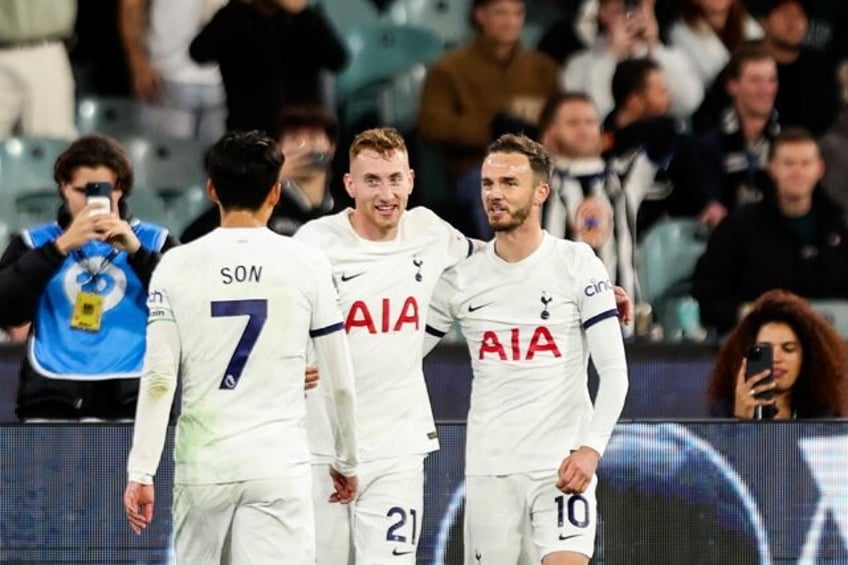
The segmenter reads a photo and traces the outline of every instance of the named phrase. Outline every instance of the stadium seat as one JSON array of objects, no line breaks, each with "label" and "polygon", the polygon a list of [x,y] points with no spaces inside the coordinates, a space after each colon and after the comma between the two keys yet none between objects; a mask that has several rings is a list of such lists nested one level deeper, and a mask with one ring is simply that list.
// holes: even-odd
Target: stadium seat
[{"label": "stadium seat", "polygon": [[177,238],[188,225],[209,207],[210,203],[206,196],[204,189],[198,186],[188,188],[168,198],[164,198],[154,190],[147,187],[137,186],[129,198],[128,203],[133,216],[144,221],[157,224],[167,228]]},{"label": "stadium seat", "polygon": [[[691,280],[697,261],[705,250],[707,238],[702,226],[695,220],[685,219],[667,219],[658,223],[647,232],[637,250],[637,273],[640,285],[640,299],[653,305],[654,319],[662,324],[666,338],[677,336],[681,333],[694,333],[699,325],[697,304],[690,296]],[[699,336],[689,335],[695,340]]]},{"label": "stadium seat", "polygon": [[638,273],[642,299],[651,303],[664,296],[682,296],[688,294],[691,284],[691,278],[697,261],[706,248],[706,237],[701,231],[701,226],[697,221],[688,219],[667,219],[656,224],[645,234],[637,252],[638,262]]},{"label": "stadium seat", "polygon": [[127,198],[127,204],[133,217],[143,221],[157,224],[171,229],[166,220],[167,220],[164,201],[156,192],[148,188],[136,186]]},{"label": "stadium seat", "polygon": [[55,221],[61,202],[55,188],[49,191],[43,191],[23,193],[18,194],[15,201],[16,221],[14,228],[17,231],[21,229],[40,224]]},{"label": "stadium seat", "polygon": [[349,125],[370,112],[378,112],[380,96],[395,78],[409,72],[416,67],[425,66],[438,58],[443,50],[443,42],[429,30],[411,26],[387,24],[374,24],[351,30],[344,34],[344,40],[350,54],[350,64],[338,75],[335,85],[335,93],[341,121]]},{"label": "stadium seat", "polygon": [[24,136],[8,138],[0,142],[0,219],[4,220],[11,231],[16,231],[34,223],[53,218],[59,203],[56,184],[53,178],[53,166],[58,155],[68,147],[68,141],[63,139]]},{"label": "stadium seat", "polygon": [[6,223],[0,220],[0,253],[2,253],[6,248],[8,244],[11,237],[11,231]]},{"label": "stadium seat", "polygon": [[378,94],[378,116],[381,124],[395,127],[403,133],[410,133],[416,126],[421,95],[427,70],[424,64],[416,64],[405,72],[393,78]]},{"label": "stadium seat", "polygon": [[468,16],[472,0],[395,0],[388,12],[391,21],[398,24],[415,26],[427,29],[439,36],[445,46],[454,47],[469,41],[473,35],[473,31],[468,23]]},{"label": "stadium seat", "polygon": [[192,187],[185,191],[177,198],[166,201],[165,212],[166,224],[177,238],[184,231],[186,227],[205,211],[211,204],[203,187]]},{"label": "stadium seat", "polygon": [[385,19],[386,15],[380,13],[372,0],[322,0],[319,4],[329,19],[333,26],[340,34],[344,34],[347,30],[360,27],[378,22],[382,19]]},{"label": "stadium seat", "polygon": [[135,185],[153,190],[166,201],[177,197],[186,189],[205,185],[204,156],[206,145],[200,141],[144,136],[132,136],[121,140],[130,156],[135,172]]},{"label": "stadium seat", "polygon": [[142,104],[130,98],[89,97],[80,100],[77,106],[76,122],[80,135],[86,135],[92,133],[100,133],[115,137],[119,137],[138,133],[143,130],[141,119]]}]

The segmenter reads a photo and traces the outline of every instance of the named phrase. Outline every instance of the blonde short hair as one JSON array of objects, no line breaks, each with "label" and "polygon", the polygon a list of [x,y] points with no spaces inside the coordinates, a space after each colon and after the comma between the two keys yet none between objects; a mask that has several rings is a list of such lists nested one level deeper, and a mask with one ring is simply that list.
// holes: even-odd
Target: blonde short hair
[{"label": "blonde short hair", "polygon": [[357,135],[354,139],[349,150],[349,157],[351,162],[362,152],[368,150],[373,151],[382,157],[387,157],[397,151],[408,153],[404,139],[396,129],[391,127],[384,127],[365,130]]}]

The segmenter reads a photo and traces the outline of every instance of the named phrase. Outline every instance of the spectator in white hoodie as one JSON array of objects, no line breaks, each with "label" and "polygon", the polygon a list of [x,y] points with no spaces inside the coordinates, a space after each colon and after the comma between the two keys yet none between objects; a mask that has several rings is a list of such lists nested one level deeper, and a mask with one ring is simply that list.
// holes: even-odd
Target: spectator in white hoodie
[{"label": "spectator in white hoodie", "polygon": [[706,91],[730,59],[730,53],[746,41],[760,39],[764,36],[762,29],[746,10],[742,0],[685,0],[683,7],[681,18],[673,24],[669,32],[671,45],[679,49],[687,56]]},{"label": "spectator in white hoodie", "polygon": [[606,116],[613,108],[611,85],[613,75],[618,62],[628,58],[649,56],[659,63],[668,78],[672,99],[672,115],[685,120],[697,108],[703,97],[703,85],[686,56],[678,49],[664,45],[659,38],[659,28],[654,12],[654,0],[643,0],[633,8],[626,8],[624,0],[599,0],[598,17],[599,33],[593,46],[576,54],[566,63],[562,76],[563,86],[569,90],[579,90],[589,93],[602,116]]}]

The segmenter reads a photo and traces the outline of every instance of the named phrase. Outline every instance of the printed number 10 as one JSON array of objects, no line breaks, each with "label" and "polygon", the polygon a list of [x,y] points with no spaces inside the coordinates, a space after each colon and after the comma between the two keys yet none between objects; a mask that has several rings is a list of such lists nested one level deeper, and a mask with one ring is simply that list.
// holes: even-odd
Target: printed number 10
[{"label": "printed number 10", "polygon": [[567,506],[567,516],[570,523],[574,526],[580,528],[584,528],[588,526],[590,521],[589,512],[589,505],[587,500],[579,494],[573,494],[568,499],[567,505],[563,495],[559,495],[555,499],[557,506],[558,527],[562,528],[564,525],[565,512]]}]

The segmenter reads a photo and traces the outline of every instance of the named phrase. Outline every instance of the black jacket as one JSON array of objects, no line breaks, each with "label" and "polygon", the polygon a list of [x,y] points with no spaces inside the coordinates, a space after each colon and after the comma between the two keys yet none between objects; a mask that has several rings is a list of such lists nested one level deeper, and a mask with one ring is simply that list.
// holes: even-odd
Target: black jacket
[{"label": "black jacket", "polygon": [[199,63],[215,62],[219,65],[226,94],[228,111],[227,126],[230,130],[272,130],[275,126],[281,110],[287,104],[321,103],[320,71],[325,68],[336,72],[345,66],[348,56],[343,44],[321,11],[309,7],[294,15],[281,9],[267,15],[253,7],[238,0],[232,0],[220,10],[193,41],[190,47],[190,56]]},{"label": "black jacket", "polygon": [[812,213],[815,227],[811,243],[804,244],[798,232],[780,212],[773,198],[769,197],[759,203],[743,206],[734,211],[714,229],[704,254],[697,263],[693,280],[693,294],[699,302],[702,322],[724,333],[736,325],[739,307],[771,289],[784,289],[810,299],[848,298],[848,228],[844,222],[842,210],[817,188],[814,193]]},{"label": "black jacket", "polygon": [[[16,411],[19,418],[50,418],[73,419],[88,417],[108,419],[134,417],[138,386],[137,379],[121,379],[90,382],[50,379],[36,374],[25,356],[20,369],[20,379]],[[52,243],[33,249],[29,248],[20,235],[15,235],[0,258],[0,327],[16,326],[32,321],[43,290],[66,259]],[[129,263],[143,284],[147,285],[161,254],[143,247],[129,258]],[[61,207],[57,221],[63,229],[70,223],[70,215]],[[163,247],[163,252],[177,244],[176,240],[169,235]],[[126,207],[122,207],[122,216],[127,217]]]},{"label": "black jacket", "polygon": [[711,200],[720,201],[729,211],[740,205],[758,201],[771,190],[771,182],[767,173],[767,159],[770,146],[781,130],[777,112],[773,113],[760,135],[760,142],[753,151],[749,146],[743,134],[737,112],[733,107],[729,107],[722,113],[720,126],[702,136],[699,141],[699,151],[702,164],[700,171]]}]

